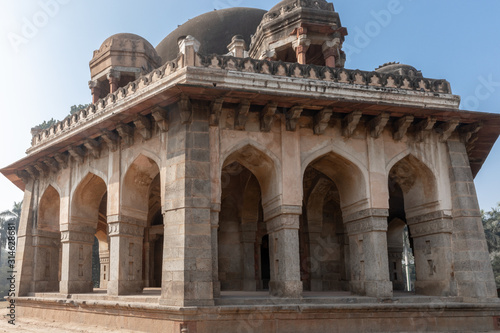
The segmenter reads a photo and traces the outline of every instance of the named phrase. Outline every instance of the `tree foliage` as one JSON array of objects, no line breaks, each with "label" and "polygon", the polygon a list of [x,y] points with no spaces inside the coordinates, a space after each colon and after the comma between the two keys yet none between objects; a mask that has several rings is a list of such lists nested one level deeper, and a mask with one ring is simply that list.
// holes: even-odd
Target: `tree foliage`
[{"label": "tree foliage", "polygon": [[496,282],[499,289],[500,287],[500,203],[498,203],[497,207],[491,209],[491,211],[487,212],[482,211],[482,220],[491,261]]},{"label": "tree foliage", "polygon": [[[52,118],[48,121],[45,121],[42,123],[32,128],[32,130],[37,131],[42,131],[49,128],[58,122],[56,120]],[[80,104],[78,105],[74,105],[70,107],[70,113],[68,114],[72,115],[83,109],[91,105],[89,104]]]}]

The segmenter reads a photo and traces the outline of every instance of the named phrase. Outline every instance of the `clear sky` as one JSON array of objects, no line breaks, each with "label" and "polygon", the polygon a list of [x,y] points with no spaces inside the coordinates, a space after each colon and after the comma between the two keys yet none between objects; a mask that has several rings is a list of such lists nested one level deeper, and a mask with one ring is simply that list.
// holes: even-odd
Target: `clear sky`
[{"label": "clear sky", "polygon": [[[106,38],[116,33],[129,32],[143,36],[155,46],[177,26],[198,15],[212,10],[233,7],[254,7],[268,10],[279,1],[241,0],[130,1],[64,0],[16,1],[0,0],[0,59],[2,79],[0,79],[0,113],[2,121],[0,133],[0,167],[4,167],[23,157],[31,141],[30,128],[50,118],[61,120],[68,114],[71,105],[90,103],[91,97],[87,83],[90,77],[88,64],[92,57],[93,50],[97,49]],[[487,112],[500,113],[500,19],[500,0],[456,0],[424,1],[406,0],[333,0],[335,7],[349,33],[346,38],[347,68],[371,70],[386,62],[393,61],[410,64],[421,70],[425,77],[448,79],[455,94],[462,96],[462,109]],[[488,210],[500,201],[500,144],[496,144],[476,179],[476,184],[481,208]],[[0,211],[11,208],[13,202],[22,200],[22,192],[0,175]]]}]

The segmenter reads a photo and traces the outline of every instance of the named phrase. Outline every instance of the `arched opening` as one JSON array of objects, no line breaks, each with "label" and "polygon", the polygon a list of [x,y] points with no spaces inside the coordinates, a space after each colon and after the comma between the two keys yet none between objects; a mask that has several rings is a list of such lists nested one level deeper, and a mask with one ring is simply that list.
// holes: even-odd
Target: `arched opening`
[{"label": "arched opening", "polygon": [[448,295],[451,290],[451,281],[450,277],[451,267],[450,253],[447,248],[451,246],[451,231],[446,231],[446,222],[437,214],[439,206],[436,180],[431,170],[423,163],[412,155],[408,155],[393,166],[390,171],[388,183],[389,189],[388,246],[389,264],[389,271],[394,290],[412,291],[418,294],[433,295]]},{"label": "arched opening", "polygon": [[41,197],[38,211],[37,226],[33,235],[35,247],[34,274],[34,285],[35,292],[52,292],[59,291],[59,283],[61,279],[61,251],[60,214],[60,195],[54,187],[48,186]]},{"label": "arched opening", "polygon": [[123,178],[120,205],[121,222],[134,230],[132,238],[128,234],[125,238],[120,234],[112,235],[111,244],[120,247],[120,254],[127,263],[116,276],[112,272],[113,288],[112,293],[127,294],[141,292],[144,287],[161,287],[161,281],[163,241],[163,221],[161,209],[160,182],[159,167],[153,160],[143,155],[139,155],[130,166]]},{"label": "arched opening", "polygon": [[319,292],[344,291],[351,291],[364,294],[365,269],[373,262],[366,265],[362,247],[357,242],[364,236],[355,230],[349,235],[345,222],[345,217],[360,212],[368,207],[367,192],[365,177],[360,168],[348,159],[334,152],[328,152],[309,163],[304,171],[303,180],[303,211],[300,229],[301,267],[302,278],[304,289]]},{"label": "arched opening", "polygon": [[150,186],[149,192],[148,211],[148,219],[144,242],[144,264],[143,278],[146,287],[158,288],[161,287],[163,259],[164,228],[163,219],[163,215],[161,209],[160,178],[159,173],[153,180]]},{"label": "arched opening", "polygon": [[[89,173],[79,184],[73,194],[72,198],[68,236],[64,239],[63,248],[63,261],[67,263],[63,276],[62,286],[64,286],[64,293],[80,293],[91,292],[96,285],[101,287],[100,271],[96,272],[97,268],[93,268],[93,261],[99,260],[94,253],[94,244],[99,248],[99,252],[106,247],[106,238],[107,232],[106,215],[107,187],[105,182],[99,177],[94,174]],[[98,246],[96,243],[96,238],[98,241]]]},{"label": "arched opening", "polygon": [[260,186],[254,174],[238,162],[234,162],[222,168],[222,197],[221,210],[219,218],[218,239],[218,274],[221,285],[221,291],[249,291],[264,290],[268,288],[270,275],[268,237],[266,242],[267,231],[263,218]]},{"label": "arched opening", "polygon": [[348,290],[348,277],[346,264],[348,256],[348,243],[342,219],[342,213],[340,205],[340,198],[338,189],[334,182],[323,173],[311,166],[306,169],[304,176],[304,199],[300,230],[301,277],[305,291],[335,291]]}]

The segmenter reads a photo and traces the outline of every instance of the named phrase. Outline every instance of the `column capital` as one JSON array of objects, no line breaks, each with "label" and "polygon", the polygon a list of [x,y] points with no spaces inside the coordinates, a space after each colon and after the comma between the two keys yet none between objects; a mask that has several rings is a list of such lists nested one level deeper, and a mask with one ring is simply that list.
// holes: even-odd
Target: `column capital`
[{"label": "column capital", "polygon": [[438,211],[422,215],[410,218],[408,218],[408,225],[410,226],[410,230],[413,238],[426,236],[434,234],[438,234],[447,233],[451,234],[453,230],[453,219],[450,212],[447,214],[444,210]]},{"label": "column capital", "polygon": [[297,214],[282,214],[278,216],[277,216],[271,220],[266,223],[267,225],[267,231],[270,233],[275,232],[286,229],[298,230],[299,228],[299,215]]},{"label": "column capital", "polygon": [[388,209],[366,209],[345,217],[344,218],[344,223],[346,227],[346,230],[349,235],[361,234],[371,232],[387,232],[387,225]]},{"label": "column capital", "polygon": [[111,237],[117,236],[138,237],[143,237],[144,231],[144,226],[125,222],[121,221],[117,221],[115,222],[108,222],[108,235]]},{"label": "column capital", "polygon": [[89,233],[71,230],[66,230],[61,232],[61,242],[64,243],[68,243],[72,242],[74,243],[93,244],[94,242],[94,235]]}]

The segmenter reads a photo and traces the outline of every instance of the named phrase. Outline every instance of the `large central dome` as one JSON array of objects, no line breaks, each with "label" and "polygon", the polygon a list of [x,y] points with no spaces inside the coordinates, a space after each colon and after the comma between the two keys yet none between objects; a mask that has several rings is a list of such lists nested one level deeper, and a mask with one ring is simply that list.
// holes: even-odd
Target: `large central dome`
[{"label": "large central dome", "polygon": [[178,44],[178,38],[190,35],[196,38],[201,44],[199,52],[203,54],[224,54],[228,53],[227,47],[231,42],[233,35],[242,35],[248,46],[250,43],[250,36],[254,34],[266,11],[260,9],[239,7],[213,11],[203,14],[188,21],[176,29],[160,42],[156,48],[158,54],[162,59],[163,63],[173,60],[177,57],[179,51]]}]

